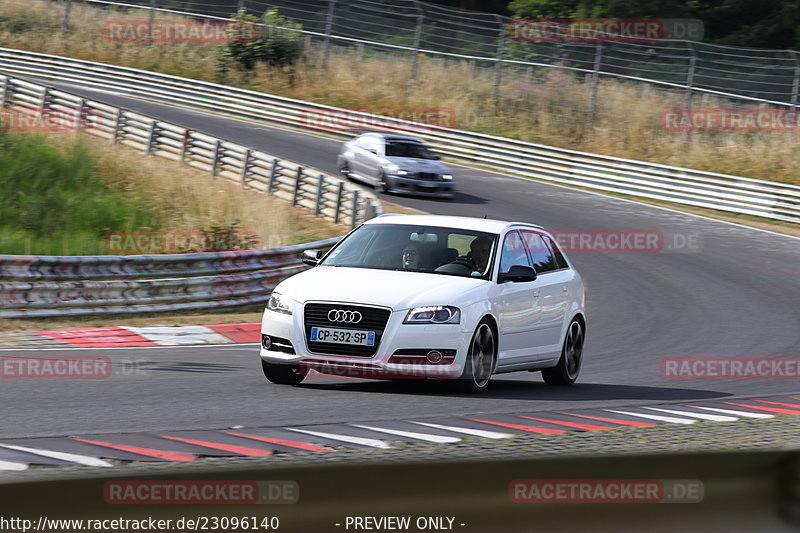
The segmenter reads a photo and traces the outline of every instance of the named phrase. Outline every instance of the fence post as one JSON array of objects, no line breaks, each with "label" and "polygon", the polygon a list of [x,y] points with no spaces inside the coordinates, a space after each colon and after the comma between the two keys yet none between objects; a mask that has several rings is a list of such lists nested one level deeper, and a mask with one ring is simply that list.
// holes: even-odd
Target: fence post
[{"label": "fence post", "polygon": [[68,28],[71,11],[72,4],[72,0],[66,0],[64,15],[61,28],[62,32],[68,31]]},{"label": "fence post", "polygon": [[323,49],[323,55],[321,68],[322,72],[327,70],[328,57],[330,49],[331,36],[334,18],[335,6],[336,0],[328,0],[328,9],[325,26],[325,35]]},{"label": "fence post", "polygon": [[144,151],[144,155],[149,155],[151,154],[157,130],[157,121],[152,119],[150,126],[146,143]]},{"label": "fence post", "polygon": [[80,99],[79,104],[77,116],[77,129],[82,130],[86,128],[87,116],[87,99]]},{"label": "fence post", "polygon": [[189,149],[191,145],[191,130],[186,129],[182,137],[181,152],[180,160],[182,164],[185,162],[189,153]]},{"label": "fence post", "polygon": [[292,199],[292,206],[296,206],[298,202],[303,176],[303,167],[298,167],[295,179],[294,188]]},{"label": "fence post", "polygon": [[214,178],[217,174],[217,169],[219,162],[221,147],[221,140],[217,139],[214,143],[214,145],[210,167],[209,173]]},{"label": "fence post", "polygon": [[324,175],[320,174],[318,178],[318,182],[317,191],[315,202],[315,216],[320,216],[321,214],[323,202],[325,179]]},{"label": "fence post", "polygon": [[800,90],[800,52],[795,51],[791,51],[795,62],[793,83],[791,101],[792,106],[796,109],[798,106],[798,101]]},{"label": "fence post", "polygon": [[412,64],[411,73],[407,88],[407,95],[410,95],[416,80],[419,61],[419,51],[421,42],[421,38],[424,21],[424,13],[419,4],[418,0],[413,0],[415,9],[418,13],[414,39]]},{"label": "fence post", "polygon": [[351,224],[351,228],[355,227],[357,223],[358,208],[359,192],[358,190],[353,190],[352,201]]},{"label": "fence post", "polygon": [[603,49],[604,45],[603,40],[597,42],[593,67],[590,106],[588,121],[590,126],[594,122],[596,114],[597,99],[599,86],[600,73],[602,66]]},{"label": "fence post", "polygon": [[339,223],[343,197],[344,187],[344,182],[340,181],[338,184],[337,197],[336,196],[335,206],[334,223],[337,224]]},{"label": "fence post", "polygon": [[117,144],[119,141],[119,133],[123,126],[124,118],[122,110],[118,108],[116,108],[113,121],[113,128],[111,140],[112,144]]},{"label": "fence post", "polygon": [[156,0],[150,0],[150,7],[148,21],[148,41],[152,42],[153,30],[154,21],[156,4]]},{"label": "fence post", "polygon": [[251,149],[245,149],[240,174],[240,181],[242,189],[246,188],[246,181],[247,173],[251,158]]},{"label": "fence post", "polygon": [[45,87],[40,98],[39,109],[41,115],[44,116],[49,106],[50,94],[50,87]]},{"label": "fence post", "polygon": [[694,81],[696,65],[696,54],[693,46],[691,42],[687,42],[687,45],[691,54],[689,63],[689,67],[687,75],[687,86],[684,107],[687,112],[691,107],[692,93],[692,89]]},{"label": "fence post", "polygon": [[275,180],[276,180],[279,167],[279,159],[275,158],[272,163],[269,177],[267,185],[265,189],[265,193],[271,195],[273,191]]},{"label": "fence post", "polygon": [[505,45],[505,39],[507,28],[501,15],[494,15],[498,20],[500,27],[496,54],[495,73],[493,100],[496,114],[499,101],[499,97],[500,85],[502,81],[502,67]]}]

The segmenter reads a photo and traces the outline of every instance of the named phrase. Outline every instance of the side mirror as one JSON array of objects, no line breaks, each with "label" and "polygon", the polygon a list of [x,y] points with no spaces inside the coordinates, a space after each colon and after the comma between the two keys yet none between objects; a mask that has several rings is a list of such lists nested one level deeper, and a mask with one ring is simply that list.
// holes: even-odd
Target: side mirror
[{"label": "side mirror", "polygon": [[515,265],[510,267],[508,272],[499,274],[498,283],[511,282],[527,282],[534,281],[538,278],[536,272],[531,266]]},{"label": "side mirror", "polygon": [[301,259],[304,264],[307,264],[312,266],[316,266],[319,262],[323,255],[323,250],[309,249],[311,250],[305,250],[302,254]]},{"label": "side mirror", "polygon": [[440,160],[441,158],[442,157],[436,154],[434,154],[432,158],[434,160]]}]

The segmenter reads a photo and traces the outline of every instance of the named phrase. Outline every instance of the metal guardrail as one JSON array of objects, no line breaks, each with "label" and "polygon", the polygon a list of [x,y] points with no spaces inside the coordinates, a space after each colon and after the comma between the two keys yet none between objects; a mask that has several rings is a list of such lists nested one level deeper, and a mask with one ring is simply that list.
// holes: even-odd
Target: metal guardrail
[{"label": "metal guardrail", "polygon": [[11,280],[0,283],[0,318],[71,316],[93,314],[123,314],[221,308],[266,302],[271,292],[280,281],[306,269],[298,257],[303,250],[328,248],[337,242],[339,237],[321,241],[279,248],[184,254],[124,256],[0,256],[0,280]]},{"label": "metal guardrail", "polygon": [[[800,222],[800,187],[793,185],[581,152],[483,134],[397,120],[392,130],[407,132],[424,139],[439,152],[457,160],[545,180],[606,191],[792,222]],[[317,118],[332,120],[339,114],[369,124],[381,123],[384,117],[353,111],[206,82],[118,66],[23,51],[0,48],[0,70],[26,76],[142,98],[167,104],[205,110],[286,128],[308,131]],[[353,135],[350,131],[331,131],[332,135],[342,139]]]}]

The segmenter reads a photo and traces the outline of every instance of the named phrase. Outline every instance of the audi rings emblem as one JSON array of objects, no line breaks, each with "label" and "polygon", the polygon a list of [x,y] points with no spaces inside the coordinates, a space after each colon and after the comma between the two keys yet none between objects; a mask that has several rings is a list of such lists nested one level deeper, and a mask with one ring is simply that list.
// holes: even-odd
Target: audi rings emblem
[{"label": "audi rings emblem", "polygon": [[356,324],[362,320],[362,316],[360,312],[347,310],[332,309],[328,313],[327,317],[330,322],[334,322]]}]

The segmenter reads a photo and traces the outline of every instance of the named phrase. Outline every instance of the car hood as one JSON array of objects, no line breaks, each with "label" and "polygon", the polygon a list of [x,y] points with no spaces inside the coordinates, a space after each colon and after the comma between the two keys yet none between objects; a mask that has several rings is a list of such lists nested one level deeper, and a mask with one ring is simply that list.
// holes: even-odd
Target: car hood
[{"label": "car hood", "polygon": [[388,270],[324,266],[319,266],[303,272],[281,282],[275,290],[284,296],[303,304],[309,301],[330,301],[377,305],[389,307],[396,311],[418,306],[467,304],[471,302],[470,292],[476,293],[489,282],[485,280],[450,275]]},{"label": "car hood", "polygon": [[445,174],[450,174],[451,170],[444,164],[437,160],[422,159],[406,157],[386,157],[386,159],[392,163],[397,165],[402,169],[414,172],[421,172]]}]

